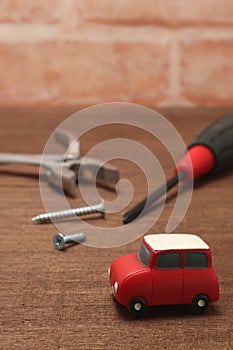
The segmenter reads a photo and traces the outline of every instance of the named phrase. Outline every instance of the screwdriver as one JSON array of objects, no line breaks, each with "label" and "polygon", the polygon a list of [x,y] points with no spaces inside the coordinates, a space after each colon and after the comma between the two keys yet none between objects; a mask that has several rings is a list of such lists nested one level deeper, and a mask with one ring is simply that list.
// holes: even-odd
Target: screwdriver
[{"label": "screwdriver", "polygon": [[231,168],[233,165],[233,115],[226,115],[211,124],[200,133],[187,148],[187,151],[176,166],[175,169],[175,175],[164,184],[145,198],[133,208],[124,214],[123,219],[123,223],[126,224],[134,220],[143,210],[146,204],[149,206],[177,184],[180,181],[187,182],[191,179],[196,179],[206,174],[211,173],[209,174],[219,173],[224,170]]}]

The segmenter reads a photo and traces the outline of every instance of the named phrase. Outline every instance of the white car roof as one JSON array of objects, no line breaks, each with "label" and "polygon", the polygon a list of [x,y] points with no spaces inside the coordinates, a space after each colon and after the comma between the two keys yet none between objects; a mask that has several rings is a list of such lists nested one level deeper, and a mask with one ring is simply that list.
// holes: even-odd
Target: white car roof
[{"label": "white car roof", "polygon": [[146,235],[144,238],[147,244],[154,250],[169,250],[176,249],[180,250],[193,249],[209,249],[209,246],[199,237],[195,235],[191,234],[175,234],[172,233],[168,234],[154,234]]}]

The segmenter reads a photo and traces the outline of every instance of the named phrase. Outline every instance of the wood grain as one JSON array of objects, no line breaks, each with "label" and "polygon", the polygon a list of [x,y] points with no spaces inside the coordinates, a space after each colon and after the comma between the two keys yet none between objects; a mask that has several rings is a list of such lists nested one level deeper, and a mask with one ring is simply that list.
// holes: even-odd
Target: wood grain
[{"label": "wood grain", "polygon": [[[56,251],[52,245],[52,237],[58,230],[52,225],[33,225],[30,218],[44,210],[40,195],[36,168],[17,167],[10,165],[3,165],[0,170],[0,208],[1,226],[0,265],[1,271],[0,300],[1,308],[0,341],[2,349],[176,349],[231,349],[233,345],[232,323],[233,315],[233,282],[232,261],[233,239],[232,195],[232,171],[217,178],[203,179],[196,184],[187,214],[175,232],[191,232],[199,235],[207,241],[212,248],[214,265],[220,281],[220,301],[210,306],[203,316],[195,316],[189,314],[180,307],[152,307],[141,320],[132,320],[126,309],[116,304],[111,296],[107,270],[112,260],[121,255],[137,251],[140,243],[140,239],[125,246],[108,249],[99,249],[86,246],[75,246],[63,252]],[[74,111],[75,107],[57,109],[6,109],[0,111],[1,130],[0,128],[1,152],[20,152],[40,153],[53,129]],[[202,109],[204,110],[161,110],[162,114],[172,122],[187,143],[206,125],[228,111]],[[133,180],[137,187],[133,201],[135,203],[144,196],[144,187],[140,185],[141,177],[133,172],[130,164],[126,165],[120,161],[115,163],[119,168],[122,176]],[[164,159],[164,151],[158,146],[154,147],[151,140],[146,141],[143,135],[135,131],[134,136],[135,140],[141,140],[153,150],[162,162],[166,176],[172,175],[171,161]],[[175,194],[167,203],[158,222],[150,231],[155,233],[163,231],[175,200]],[[84,153],[105,136],[99,133],[89,138],[83,136],[82,145]],[[114,215],[108,215],[105,221],[101,221],[102,227],[112,227],[119,224],[122,213]],[[124,129],[124,137],[130,136],[130,130]],[[82,203],[77,199],[70,203],[77,206]],[[104,195],[109,198],[113,195],[103,191]],[[30,172],[28,177],[22,176],[25,171]],[[101,223],[94,220],[93,225]]]}]

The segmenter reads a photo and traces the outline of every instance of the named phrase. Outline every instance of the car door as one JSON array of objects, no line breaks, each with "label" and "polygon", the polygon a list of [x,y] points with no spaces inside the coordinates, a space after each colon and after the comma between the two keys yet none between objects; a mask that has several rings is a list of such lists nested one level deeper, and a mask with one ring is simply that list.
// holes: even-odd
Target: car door
[{"label": "car door", "polygon": [[211,294],[211,290],[213,285],[210,270],[208,267],[208,260],[207,253],[203,251],[197,252],[199,251],[192,251],[188,252],[185,252],[184,256],[183,283],[183,303],[191,304],[193,298],[199,294],[205,294],[209,296]]},{"label": "car door", "polygon": [[182,301],[182,280],[181,257],[181,253],[172,251],[173,252],[160,252],[157,257],[152,272],[153,279],[152,286],[152,305],[173,304],[180,304]]}]

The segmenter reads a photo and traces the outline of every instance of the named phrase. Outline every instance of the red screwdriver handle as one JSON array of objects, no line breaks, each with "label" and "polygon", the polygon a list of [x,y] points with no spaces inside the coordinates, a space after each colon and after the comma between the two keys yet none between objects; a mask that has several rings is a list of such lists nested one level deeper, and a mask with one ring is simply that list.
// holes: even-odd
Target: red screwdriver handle
[{"label": "red screwdriver handle", "polygon": [[208,173],[213,169],[215,161],[214,156],[211,150],[205,146],[201,145],[197,145],[193,147],[189,149],[189,150],[183,157],[177,165],[175,171],[177,172],[181,172],[185,173],[184,180],[185,182],[194,179],[198,178]]},{"label": "red screwdriver handle", "polygon": [[219,119],[211,124],[198,135],[193,141],[188,148],[188,151],[177,165],[175,171],[178,172],[182,171],[186,173],[186,178],[189,178],[193,176],[194,179],[211,172],[212,173],[232,168],[233,166],[233,115],[228,115]]}]

